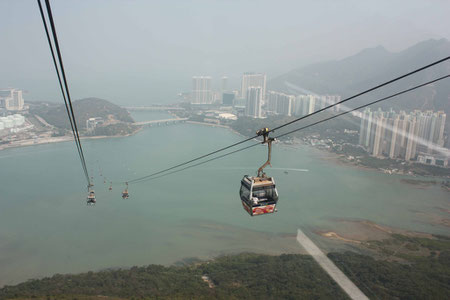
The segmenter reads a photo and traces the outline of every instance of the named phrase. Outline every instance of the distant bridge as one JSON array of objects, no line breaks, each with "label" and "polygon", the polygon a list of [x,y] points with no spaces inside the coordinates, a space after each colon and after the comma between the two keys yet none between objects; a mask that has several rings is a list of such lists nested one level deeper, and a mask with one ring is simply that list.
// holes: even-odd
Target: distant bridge
[{"label": "distant bridge", "polygon": [[138,126],[151,126],[155,125],[158,126],[163,125],[167,125],[185,122],[186,120],[187,122],[188,118],[173,118],[171,119],[153,120],[149,121],[145,121],[137,122],[133,123],[133,125]]},{"label": "distant bridge", "polygon": [[164,106],[132,106],[128,107],[124,107],[129,111],[143,111],[141,110],[150,111],[158,111],[179,110],[183,110],[185,109],[180,107]]}]

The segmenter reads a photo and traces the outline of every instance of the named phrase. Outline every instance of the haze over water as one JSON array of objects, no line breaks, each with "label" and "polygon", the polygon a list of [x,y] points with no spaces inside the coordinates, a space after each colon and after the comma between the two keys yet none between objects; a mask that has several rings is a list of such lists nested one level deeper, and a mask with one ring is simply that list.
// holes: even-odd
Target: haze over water
[{"label": "haze over water", "polygon": [[[436,185],[422,189],[401,182],[402,177],[335,164],[331,161],[322,159],[320,151],[304,146],[288,147],[277,144],[274,148],[272,170],[268,168],[267,173],[275,177],[280,196],[277,214],[252,218],[243,210],[238,193],[241,178],[245,174],[253,174],[266,158],[266,147],[260,146],[183,172],[130,186],[130,200],[121,199],[122,182],[151,173],[243,139],[227,129],[188,124],[147,128],[134,136],[83,141],[83,146],[94,180],[98,202],[95,207],[85,206],[86,187],[73,142],[10,149],[0,152],[1,179],[0,218],[0,286],[55,273],[70,273],[114,267],[153,264],[170,264],[188,257],[208,258],[222,254],[246,251],[269,253],[300,252],[300,247],[285,235],[295,235],[297,228],[310,229],[319,226],[330,226],[338,218],[366,219],[382,224],[406,229],[436,233],[448,233],[448,228],[427,223],[416,211],[440,214],[439,208],[448,208],[448,193]],[[142,112],[133,114],[137,121],[168,118],[166,114]],[[109,184],[104,184],[100,172],[113,182],[113,191],[108,191]],[[283,169],[290,169],[287,175]]]}]

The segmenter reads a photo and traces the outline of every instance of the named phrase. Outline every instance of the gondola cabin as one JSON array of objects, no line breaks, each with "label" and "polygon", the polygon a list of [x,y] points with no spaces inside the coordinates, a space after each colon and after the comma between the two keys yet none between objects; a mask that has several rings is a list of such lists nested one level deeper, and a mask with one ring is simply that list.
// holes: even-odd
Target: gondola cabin
[{"label": "gondola cabin", "polygon": [[87,205],[95,205],[96,201],[95,193],[92,189],[91,191],[90,189],[89,194],[87,198]]},{"label": "gondola cabin", "polygon": [[126,188],[123,190],[122,194],[122,198],[124,199],[128,199],[129,197],[128,186],[128,182],[124,183],[126,184]]},{"label": "gondola cabin", "polygon": [[276,189],[274,179],[271,177],[253,177],[245,175],[241,182],[240,195],[241,200],[244,208],[251,216],[260,215],[276,212],[276,206],[278,199],[278,193]]}]

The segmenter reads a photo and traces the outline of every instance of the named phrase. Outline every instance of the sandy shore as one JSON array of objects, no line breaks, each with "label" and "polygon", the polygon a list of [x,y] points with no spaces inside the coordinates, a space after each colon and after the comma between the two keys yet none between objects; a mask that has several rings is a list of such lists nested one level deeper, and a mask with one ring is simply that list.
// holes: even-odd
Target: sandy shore
[{"label": "sandy shore", "polygon": [[361,244],[370,241],[379,241],[389,239],[394,234],[398,234],[411,237],[426,238],[433,238],[432,234],[411,231],[380,225],[368,220],[355,220],[341,219],[336,221],[335,226],[333,226],[332,230],[326,229],[316,229],[314,232],[324,238],[342,242],[352,244]]},{"label": "sandy shore", "polygon": [[[0,145],[0,151],[12,148],[26,147],[38,145],[66,142],[73,141],[73,136],[62,136],[60,137],[40,138],[34,139],[30,139],[12,142],[13,143]],[[227,129],[236,134],[242,136],[241,134],[230,127],[231,126],[208,123],[192,121],[186,121],[186,123],[200,125],[208,126]],[[94,139],[117,138],[122,137],[126,137],[134,135],[144,129],[142,127],[131,134],[126,135],[106,136],[86,136],[80,137],[81,140]]]},{"label": "sandy shore", "polygon": [[[71,136],[62,136],[60,137],[40,138],[34,139],[30,139],[18,141],[8,144],[0,145],[0,151],[12,148],[26,147],[38,145],[57,143],[74,141],[74,138]],[[117,138],[130,136],[135,134],[140,131],[140,129],[131,134],[126,135],[108,136],[88,136],[80,137],[81,140],[98,139],[113,138]]]}]

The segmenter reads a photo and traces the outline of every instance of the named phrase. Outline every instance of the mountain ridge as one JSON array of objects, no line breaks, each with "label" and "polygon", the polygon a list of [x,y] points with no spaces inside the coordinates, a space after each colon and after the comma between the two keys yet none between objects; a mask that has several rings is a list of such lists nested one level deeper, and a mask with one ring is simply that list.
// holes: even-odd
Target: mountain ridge
[{"label": "mountain ridge", "polygon": [[[268,89],[280,91],[291,94],[297,94],[296,90],[308,90],[318,94],[337,94],[345,98],[353,95],[450,55],[450,41],[446,39],[430,39],[418,43],[408,48],[398,52],[391,52],[380,46],[364,49],[353,55],[340,60],[336,60],[317,63],[294,69],[269,81]],[[421,88],[413,92],[405,94],[375,106],[385,109],[391,108],[410,111],[415,109],[428,110],[443,110],[450,116],[450,83],[446,80]],[[447,61],[371,93],[359,99],[352,100],[348,105],[359,105],[375,99],[383,97],[450,73],[450,62]],[[450,118],[447,118],[446,131],[450,132]]]}]

